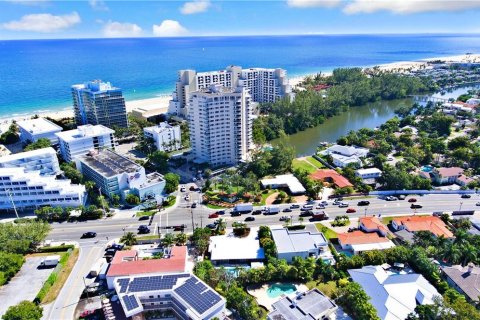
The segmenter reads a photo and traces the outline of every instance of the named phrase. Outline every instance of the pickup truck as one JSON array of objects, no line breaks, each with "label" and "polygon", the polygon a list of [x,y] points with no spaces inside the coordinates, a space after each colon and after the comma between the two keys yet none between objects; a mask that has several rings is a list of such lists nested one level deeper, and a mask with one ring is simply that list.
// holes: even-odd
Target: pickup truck
[{"label": "pickup truck", "polygon": [[319,213],[314,213],[311,218],[311,221],[317,221],[328,220],[329,218],[328,214],[324,212],[317,212]]}]

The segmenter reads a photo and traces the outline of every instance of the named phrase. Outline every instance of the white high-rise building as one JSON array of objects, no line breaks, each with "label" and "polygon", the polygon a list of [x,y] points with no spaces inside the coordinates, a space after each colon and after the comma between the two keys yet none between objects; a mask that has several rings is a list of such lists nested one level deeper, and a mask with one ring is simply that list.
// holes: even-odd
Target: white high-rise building
[{"label": "white high-rise building", "polygon": [[47,176],[41,175],[39,171],[27,171],[24,167],[0,168],[0,209],[9,209],[13,208],[12,200],[17,208],[35,208],[39,206],[60,206],[65,207],[70,206],[75,207],[84,204],[85,196],[85,187],[82,185],[73,185],[70,180],[58,180],[53,176]]},{"label": "white high-rise building", "polygon": [[181,148],[181,133],[180,126],[172,126],[164,122],[163,122],[155,126],[143,128],[144,136],[153,139],[155,143],[157,150],[167,152],[177,150]]},{"label": "white high-rise building", "polygon": [[105,148],[115,150],[114,130],[108,128],[102,125],[89,125],[80,126],[76,129],[62,132],[56,134],[58,138],[60,147],[60,151],[64,160],[68,162],[74,161],[77,156],[85,155],[92,150],[97,150]]},{"label": "white high-rise building", "polygon": [[286,70],[278,68],[277,69],[255,68],[242,69],[240,66],[229,66],[225,70],[206,72],[197,72],[194,70],[179,70],[175,90],[172,95],[172,99],[169,104],[169,113],[187,117],[188,112],[187,107],[190,94],[196,91],[207,88],[212,85],[220,85],[225,87],[234,88],[241,86],[246,88],[251,95],[252,101],[261,103],[266,102],[273,102],[285,96],[292,97],[292,91],[288,81]]},{"label": "white high-rise building", "polygon": [[38,171],[42,175],[47,176],[49,175],[54,176],[61,173],[58,160],[56,151],[50,147],[9,155],[0,157],[0,168],[24,168],[26,172]]},{"label": "white high-rise building", "polygon": [[214,166],[235,165],[240,161],[245,159],[252,144],[252,112],[254,104],[248,91],[245,87],[229,88],[218,85],[205,89],[191,93],[188,105],[188,117],[192,152],[195,156],[197,162],[208,162]]}]

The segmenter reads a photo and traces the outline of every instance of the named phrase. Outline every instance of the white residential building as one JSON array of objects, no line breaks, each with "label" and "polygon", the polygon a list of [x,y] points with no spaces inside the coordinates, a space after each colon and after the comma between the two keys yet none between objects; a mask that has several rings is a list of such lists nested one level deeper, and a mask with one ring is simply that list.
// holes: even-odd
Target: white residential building
[{"label": "white residential building", "polygon": [[240,161],[245,160],[252,145],[252,115],[253,103],[247,89],[243,87],[229,88],[218,86],[211,86],[210,88],[195,92],[190,95],[188,117],[192,152],[195,157],[197,162],[207,162],[214,166],[235,165]]},{"label": "white residential building", "polygon": [[26,172],[39,171],[41,175],[52,175],[54,176],[61,173],[58,160],[56,151],[50,147],[14,154],[12,154],[0,157],[0,168],[24,168]]},{"label": "white residential building", "polygon": [[155,143],[157,150],[167,152],[176,150],[181,149],[181,134],[180,125],[172,126],[167,123],[163,122],[155,126],[149,127],[144,128],[144,136],[153,139]]},{"label": "white residential building", "polygon": [[40,206],[62,206],[62,207],[83,205],[85,198],[85,187],[82,185],[73,185],[70,180],[58,180],[53,176],[42,176],[39,171],[28,172],[25,168],[19,167],[15,168],[11,167],[9,168],[0,168],[0,209],[12,209],[12,200],[17,208],[25,208],[23,207],[34,208]]},{"label": "white residential building", "polygon": [[422,275],[413,273],[407,274],[399,274],[385,270],[380,266],[366,266],[360,269],[353,269],[347,270],[354,281],[360,284],[366,293],[371,298],[370,302],[377,311],[378,317],[383,320],[401,320],[406,319],[409,313],[413,312],[417,305],[433,304],[433,298],[440,295],[437,291]]},{"label": "white residential building", "polygon": [[208,88],[212,85],[220,85],[224,87],[233,88],[240,86],[245,87],[251,95],[253,102],[272,102],[283,97],[293,95],[288,80],[286,71],[282,69],[251,68],[243,69],[239,66],[229,66],[224,70],[205,72],[197,72],[194,70],[179,70],[175,91],[173,92],[172,99],[169,104],[169,113],[184,116],[188,116],[188,103],[191,93],[199,90]]},{"label": "white residential building", "polygon": [[90,151],[87,155],[76,157],[76,163],[77,167],[86,178],[95,182],[97,187],[101,189],[102,193],[111,198],[115,193],[123,198],[130,192],[136,195],[142,200],[149,198],[161,200],[161,195],[166,183],[162,175],[156,172],[147,175],[144,168],[136,163],[127,158],[120,155],[109,149]]},{"label": "white residential building", "polygon": [[62,156],[65,161],[68,162],[74,161],[77,156],[85,155],[90,151],[106,148],[115,150],[114,130],[108,128],[102,125],[89,125],[80,126],[76,129],[62,132],[56,134],[59,140],[60,150]]},{"label": "white residential building", "polygon": [[334,145],[321,152],[324,155],[329,155],[332,157],[334,165],[341,168],[345,167],[350,164],[356,164],[360,166],[362,165],[361,159],[366,157],[370,149],[353,146]]},{"label": "white residential building", "polygon": [[53,145],[59,142],[55,134],[62,131],[61,127],[44,118],[37,118],[16,122],[19,128],[21,141],[25,143],[30,143],[38,141],[38,139],[42,138],[46,138],[50,140]]},{"label": "white residential building", "polygon": [[368,168],[366,169],[359,169],[355,171],[355,175],[359,177],[366,182],[375,182],[375,180],[381,177],[382,173],[382,171],[380,169],[376,168]]},{"label": "white residential building", "polygon": [[288,188],[291,194],[296,195],[301,194],[305,194],[306,190],[297,178],[292,174],[287,174],[283,175],[278,175],[272,178],[266,179],[261,180],[261,185],[265,188],[269,187],[273,189],[284,188]]}]

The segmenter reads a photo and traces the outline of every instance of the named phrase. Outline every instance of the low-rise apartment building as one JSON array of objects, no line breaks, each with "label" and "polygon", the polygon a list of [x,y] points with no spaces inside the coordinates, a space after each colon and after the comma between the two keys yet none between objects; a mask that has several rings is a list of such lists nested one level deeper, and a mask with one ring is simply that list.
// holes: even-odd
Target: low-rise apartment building
[{"label": "low-rise apartment building", "polygon": [[155,126],[147,127],[143,129],[145,137],[153,139],[157,150],[162,151],[169,152],[181,149],[181,130],[179,125],[175,126],[172,126],[165,122],[162,122]]},{"label": "low-rise apartment building", "polygon": [[59,140],[60,151],[63,159],[67,162],[74,161],[77,156],[85,155],[92,150],[97,150],[105,148],[115,150],[115,145],[114,130],[108,128],[102,125],[94,125],[86,124],[88,125],[79,126],[75,129],[58,133],[56,135]]},{"label": "low-rise apartment building", "polygon": [[58,140],[55,134],[62,131],[62,127],[59,126],[48,120],[44,118],[37,118],[33,119],[19,121],[16,123],[19,128],[20,136],[21,141],[26,144],[38,141],[40,138],[44,138],[49,139],[52,144],[57,144]]},{"label": "low-rise apartment building", "polygon": [[77,157],[76,163],[78,168],[86,178],[94,181],[104,194],[111,198],[115,194],[123,198],[129,193],[135,194],[142,200],[149,198],[159,201],[165,185],[165,181],[159,173],[154,172],[147,175],[144,168],[131,160],[116,153],[108,149],[90,151],[87,155]]},{"label": "low-rise apartment building", "polygon": [[54,176],[61,173],[58,160],[56,151],[50,147],[49,148],[45,148],[13,154],[8,155],[0,157],[0,168],[24,168],[26,172],[38,171],[42,175],[52,175]]}]

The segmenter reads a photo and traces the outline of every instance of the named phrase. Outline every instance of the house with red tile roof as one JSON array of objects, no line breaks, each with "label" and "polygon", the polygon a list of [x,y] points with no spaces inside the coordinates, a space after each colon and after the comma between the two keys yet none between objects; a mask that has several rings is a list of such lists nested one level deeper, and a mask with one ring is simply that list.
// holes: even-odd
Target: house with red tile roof
[{"label": "house with red tile roof", "polygon": [[398,217],[392,220],[392,227],[396,230],[406,230],[413,233],[420,231],[429,231],[438,237],[442,236],[446,238],[453,238],[454,236],[452,232],[448,229],[443,221],[439,217],[433,216],[407,216],[405,217]]},{"label": "house with red tile roof", "polygon": [[338,234],[338,241],[341,246],[343,250],[351,251],[355,254],[365,251],[376,250],[382,250],[394,247],[394,243],[386,237],[381,236],[375,232],[371,233],[367,233],[359,230],[356,231]]},{"label": "house with red tile roof", "polygon": [[338,188],[351,187],[353,186],[346,178],[341,175],[336,171],[332,169],[320,169],[310,174],[310,178],[314,179],[315,180],[319,180],[335,184]]},{"label": "house with red tile roof", "polygon": [[454,184],[459,176],[463,175],[464,171],[465,170],[459,167],[441,167],[439,168],[435,168],[431,173],[434,182],[441,185],[446,184]]},{"label": "house with red tile roof", "polygon": [[376,217],[363,217],[359,218],[359,228],[364,231],[368,233],[371,233],[375,232],[384,237],[386,237],[389,232],[388,228]]},{"label": "house with red tile roof", "polygon": [[108,287],[112,289],[115,278],[120,277],[133,276],[149,274],[169,274],[173,273],[186,272],[187,250],[187,246],[174,246],[170,249],[170,253],[159,259],[153,259],[145,260],[140,258],[136,250],[117,251],[106,274]]}]

